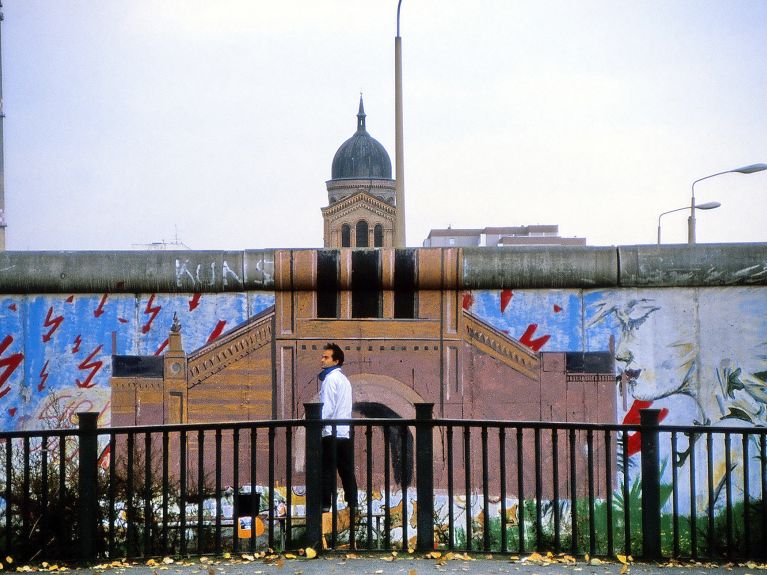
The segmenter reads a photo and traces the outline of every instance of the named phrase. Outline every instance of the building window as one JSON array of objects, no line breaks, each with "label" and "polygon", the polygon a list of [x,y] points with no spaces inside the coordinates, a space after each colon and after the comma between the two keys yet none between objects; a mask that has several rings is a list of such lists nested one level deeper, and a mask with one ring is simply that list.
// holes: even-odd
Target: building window
[{"label": "building window", "polygon": [[351,230],[349,224],[343,224],[341,228],[341,247],[351,247]]},{"label": "building window", "polygon": [[368,230],[369,228],[367,222],[361,219],[356,225],[356,247],[369,247],[368,234]]},{"label": "building window", "polygon": [[448,242],[449,246],[454,246],[455,244],[455,239],[453,238],[449,238]]},{"label": "building window", "polygon": [[376,224],[374,228],[374,247],[383,247],[383,230],[382,225]]},{"label": "building window", "polygon": [[380,317],[381,281],[379,256],[380,252],[376,251],[353,251],[352,256],[352,272],[351,276],[352,298],[352,318],[371,318]]},{"label": "building window", "polygon": [[323,250],[317,252],[317,318],[338,318],[338,300],[339,296],[338,285],[338,251],[334,250]]},{"label": "building window", "polygon": [[395,254],[394,279],[394,318],[410,319],[416,318],[416,255],[416,251],[411,249],[396,250]]}]

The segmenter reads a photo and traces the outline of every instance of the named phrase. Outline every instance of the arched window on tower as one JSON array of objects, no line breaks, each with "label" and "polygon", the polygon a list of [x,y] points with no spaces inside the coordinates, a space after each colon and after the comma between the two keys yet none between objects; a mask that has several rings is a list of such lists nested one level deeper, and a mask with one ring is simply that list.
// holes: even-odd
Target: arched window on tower
[{"label": "arched window on tower", "polygon": [[350,226],[347,224],[343,224],[341,228],[341,247],[351,247],[351,237],[350,239],[351,233]]},{"label": "arched window on tower", "polygon": [[383,229],[381,224],[376,224],[374,228],[374,247],[383,247]]},{"label": "arched window on tower", "polygon": [[361,219],[356,225],[356,247],[369,247],[368,232],[369,228],[367,222]]}]

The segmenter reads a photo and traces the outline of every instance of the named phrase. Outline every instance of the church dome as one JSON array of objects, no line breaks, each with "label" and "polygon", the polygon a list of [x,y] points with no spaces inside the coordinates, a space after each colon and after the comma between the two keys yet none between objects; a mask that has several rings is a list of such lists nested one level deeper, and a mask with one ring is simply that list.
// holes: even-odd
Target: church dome
[{"label": "church dome", "polygon": [[365,122],[365,115],[362,98],[360,98],[357,127],[355,134],[340,146],[333,159],[331,173],[331,180],[346,179],[391,179],[392,171],[390,158],[384,147],[366,131]]}]

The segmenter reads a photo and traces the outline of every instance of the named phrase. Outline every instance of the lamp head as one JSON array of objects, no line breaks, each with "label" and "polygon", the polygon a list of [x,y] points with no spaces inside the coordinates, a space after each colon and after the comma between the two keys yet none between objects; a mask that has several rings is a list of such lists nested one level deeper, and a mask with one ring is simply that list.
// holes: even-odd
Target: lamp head
[{"label": "lamp head", "polygon": [[711,201],[713,202],[702,203],[704,204],[699,204],[694,207],[697,209],[704,210],[708,210],[717,208],[721,206],[721,203],[716,201]]},{"label": "lamp head", "polygon": [[749,174],[762,171],[767,170],[767,164],[763,163],[754,164],[731,170],[733,172],[745,174]]}]

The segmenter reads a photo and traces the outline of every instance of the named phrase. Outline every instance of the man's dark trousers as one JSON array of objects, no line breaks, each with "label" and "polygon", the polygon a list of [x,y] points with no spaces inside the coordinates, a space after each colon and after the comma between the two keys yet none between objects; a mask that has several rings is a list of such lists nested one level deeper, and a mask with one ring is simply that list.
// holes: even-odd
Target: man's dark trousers
[{"label": "man's dark trousers", "polygon": [[[356,508],[357,502],[357,485],[354,470],[353,444],[350,438],[337,438],[335,439],[337,471],[340,477],[344,490],[346,502],[349,507]],[[332,450],[334,441],[332,436],[322,437],[322,458],[323,480],[322,503],[323,509],[331,508],[334,496],[333,487],[333,480],[336,470],[332,468]]]}]

